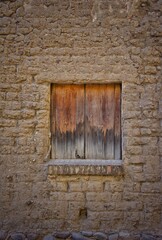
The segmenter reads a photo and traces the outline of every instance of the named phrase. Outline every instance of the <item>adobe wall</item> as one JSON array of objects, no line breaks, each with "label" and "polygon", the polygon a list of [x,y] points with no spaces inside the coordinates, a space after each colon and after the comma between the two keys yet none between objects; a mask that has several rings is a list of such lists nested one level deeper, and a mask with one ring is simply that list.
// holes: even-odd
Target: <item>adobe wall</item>
[{"label": "adobe wall", "polygon": [[[6,0],[0,2],[0,50],[1,58],[0,73],[1,77],[0,106],[1,115],[0,120],[1,131],[0,135],[1,141],[0,176],[0,228],[8,231],[37,232],[43,234],[55,231],[78,231],[85,230],[109,232],[114,231],[126,231],[135,233],[144,232],[162,234],[161,196],[162,186],[162,172],[160,156],[162,155],[162,138],[160,138],[160,120],[162,113],[160,74],[161,74],[160,49],[161,36],[160,29],[160,1],[154,0],[120,0],[116,1],[100,0]],[[50,85],[55,82],[64,83],[96,83],[122,82],[122,120],[123,142],[123,160],[124,176],[91,176],[85,175],[61,176],[49,175],[46,165],[49,160],[48,155],[50,144]]]}]

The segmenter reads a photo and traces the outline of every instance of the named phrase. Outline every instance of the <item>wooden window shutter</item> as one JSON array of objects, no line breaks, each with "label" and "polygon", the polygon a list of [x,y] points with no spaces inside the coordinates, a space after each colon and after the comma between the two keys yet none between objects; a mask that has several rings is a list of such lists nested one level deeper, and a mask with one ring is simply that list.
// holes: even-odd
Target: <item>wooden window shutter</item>
[{"label": "wooden window shutter", "polygon": [[84,85],[54,85],[52,89],[52,158],[72,159],[79,158],[84,158]]},{"label": "wooden window shutter", "polygon": [[121,108],[121,89],[120,84],[89,84],[85,85],[52,85],[51,110],[51,120],[52,142],[52,158],[61,159],[75,159],[79,158],[92,159],[121,159],[121,126],[120,122]]}]

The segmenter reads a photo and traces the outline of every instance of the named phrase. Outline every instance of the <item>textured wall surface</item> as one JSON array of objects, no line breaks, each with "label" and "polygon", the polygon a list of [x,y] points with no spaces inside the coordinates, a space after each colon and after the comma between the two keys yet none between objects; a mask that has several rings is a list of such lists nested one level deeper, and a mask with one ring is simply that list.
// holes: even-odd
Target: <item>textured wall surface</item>
[{"label": "textured wall surface", "polygon": [[[56,230],[79,231],[83,230],[102,231],[119,231],[160,233],[162,226],[161,204],[162,200],[162,170],[161,166],[162,146],[162,136],[160,139],[160,126],[162,126],[162,103],[159,98],[162,94],[160,78],[161,74],[160,49],[161,42],[160,13],[162,2],[157,0],[52,0],[5,0],[0,2],[0,107],[0,143],[1,147],[0,166],[0,228],[4,230],[47,233]],[[48,161],[47,155],[50,144],[50,89],[51,83],[99,83],[122,82],[122,104],[123,160],[124,176],[61,176],[49,175],[45,166]]]}]

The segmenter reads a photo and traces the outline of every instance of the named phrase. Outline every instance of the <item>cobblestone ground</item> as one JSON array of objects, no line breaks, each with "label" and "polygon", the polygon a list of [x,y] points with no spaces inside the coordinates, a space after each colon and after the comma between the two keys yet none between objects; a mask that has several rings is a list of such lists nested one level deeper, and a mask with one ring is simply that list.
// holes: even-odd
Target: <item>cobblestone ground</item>
[{"label": "cobblestone ground", "polygon": [[77,232],[71,232],[67,231],[63,232],[54,232],[54,233],[43,236],[41,236],[35,233],[26,233],[28,234],[20,233],[8,233],[4,231],[0,231],[0,240],[40,240],[38,239],[47,240],[57,240],[61,239],[70,240],[86,240],[90,239],[99,240],[162,240],[162,235],[149,234],[145,233],[132,234],[128,232],[108,232],[110,233],[98,232],[87,231]]}]

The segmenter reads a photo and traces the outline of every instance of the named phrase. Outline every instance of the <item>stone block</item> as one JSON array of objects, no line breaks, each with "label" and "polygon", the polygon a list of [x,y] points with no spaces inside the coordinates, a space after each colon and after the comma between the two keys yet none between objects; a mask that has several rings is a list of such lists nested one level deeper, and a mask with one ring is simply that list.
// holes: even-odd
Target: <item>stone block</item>
[{"label": "stone block", "polygon": [[68,187],[68,186],[66,182],[58,182],[57,180],[56,185],[56,191],[65,192],[67,191]]},{"label": "stone block", "polygon": [[141,192],[152,193],[160,193],[162,185],[160,182],[154,182],[156,183],[152,182],[148,183],[146,182],[144,183],[142,183],[141,190]]},{"label": "stone block", "polygon": [[87,185],[87,191],[90,192],[99,192],[103,191],[103,186],[102,182],[94,181],[89,181]]},{"label": "stone block", "polygon": [[111,194],[108,192],[97,193],[93,192],[88,192],[87,191],[86,196],[87,201],[92,202],[97,202],[95,201],[100,202],[100,201],[102,202],[106,202],[106,204],[109,200],[110,202]]},{"label": "stone block", "polygon": [[156,67],[152,66],[146,66],[145,69],[145,73],[148,74],[155,74],[157,72]]},{"label": "stone block", "polygon": [[84,193],[80,192],[70,192],[72,193],[67,193],[66,196],[66,200],[69,201],[73,201],[75,198],[75,201],[84,201],[85,199]]},{"label": "stone block", "polygon": [[69,190],[71,192],[81,192],[82,190],[82,182],[68,182]]}]

